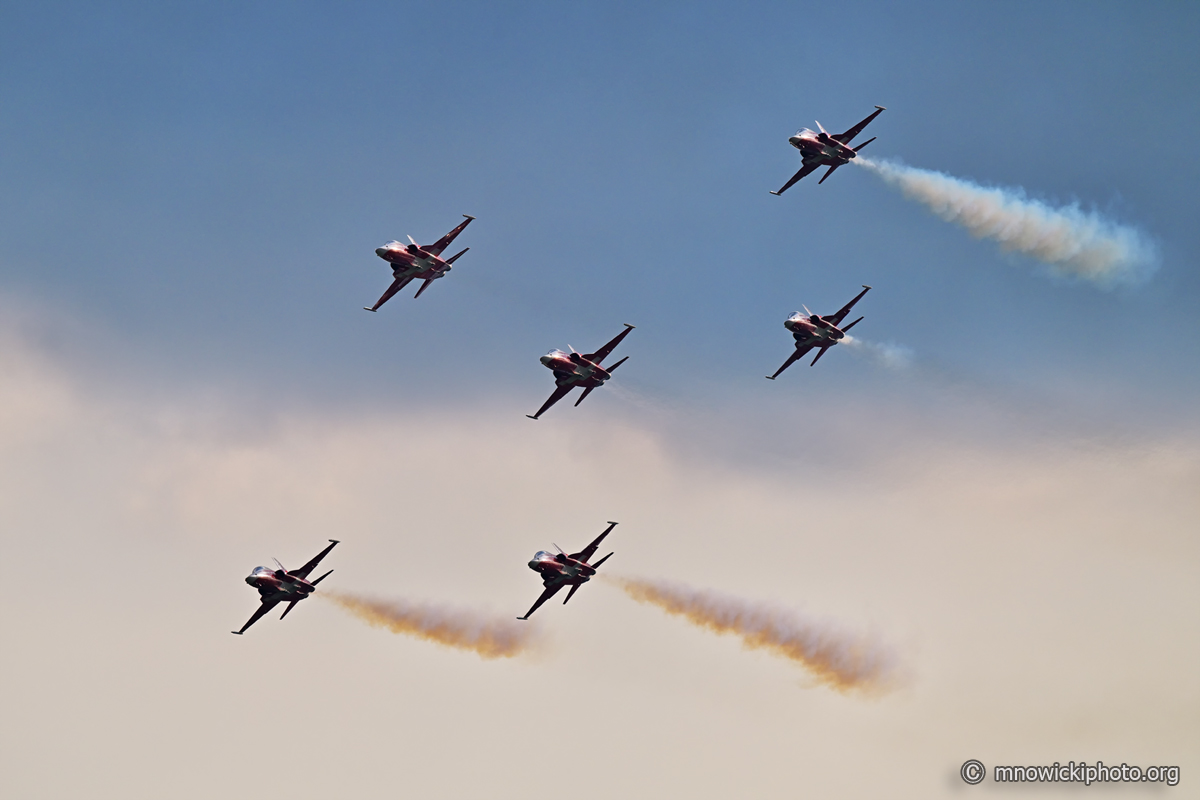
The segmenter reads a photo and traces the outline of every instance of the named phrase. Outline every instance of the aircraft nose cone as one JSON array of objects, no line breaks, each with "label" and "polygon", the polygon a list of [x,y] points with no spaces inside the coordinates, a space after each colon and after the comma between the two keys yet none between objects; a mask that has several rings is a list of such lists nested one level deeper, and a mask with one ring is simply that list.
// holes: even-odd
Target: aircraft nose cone
[{"label": "aircraft nose cone", "polygon": [[387,252],[386,248],[380,247],[375,250],[376,254],[380,257],[384,257]]}]

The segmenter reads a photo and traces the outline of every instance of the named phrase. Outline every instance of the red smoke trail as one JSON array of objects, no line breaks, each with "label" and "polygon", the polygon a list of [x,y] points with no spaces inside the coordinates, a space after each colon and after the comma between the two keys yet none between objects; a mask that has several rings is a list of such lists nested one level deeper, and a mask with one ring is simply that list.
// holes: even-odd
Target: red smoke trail
[{"label": "red smoke trail", "polygon": [[657,606],[671,615],[680,616],[698,626],[720,634],[734,634],[740,637],[746,647],[768,650],[802,664],[822,683],[841,691],[883,691],[897,681],[898,660],[891,648],[884,644],[836,630],[828,624],[804,618],[792,611],[716,593],[665,582],[611,577],[633,600]]},{"label": "red smoke trail", "polygon": [[531,647],[536,629],[529,624],[503,618],[498,618],[470,610],[447,607],[435,604],[375,600],[332,591],[322,591],[316,596],[324,597],[371,625],[386,628],[395,633],[411,635],[446,646],[474,652],[484,658],[511,658]]}]

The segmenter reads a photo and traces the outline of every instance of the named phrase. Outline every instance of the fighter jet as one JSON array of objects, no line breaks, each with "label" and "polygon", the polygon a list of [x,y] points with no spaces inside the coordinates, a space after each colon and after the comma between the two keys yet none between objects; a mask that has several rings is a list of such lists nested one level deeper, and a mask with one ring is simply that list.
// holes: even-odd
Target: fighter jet
[{"label": "fighter jet", "polygon": [[526,614],[517,619],[525,620],[545,602],[567,584],[572,587],[564,601],[564,605],[568,602],[580,586],[590,580],[602,563],[612,556],[611,552],[594,564],[587,563],[603,540],[618,523],[609,521],[609,527],[590,544],[580,552],[568,555],[555,545],[559,551],[557,555],[544,551],[537,552],[528,564],[529,568],[537,572],[542,576],[545,589]]},{"label": "fighter jet", "polygon": [[628,333],[635,327],[626,323],[623,331],[596,352],[582,355],[569,346],[571,353],[555,349],[540,358],[542,364],[553,371],[556,383],[556,388],[549,398],[535,414],[526,416],[536,420],[548,409],[560,400],[575,387],[583,387],[584,391],[574,404],[578,406],[592,391],[610,378],[613,371],[628,359],[628,355],[607,368],[601,367],[600,362],[609,355]]},{"label": "fighter jet", "polygon": [[830,136],[817,121],[818,133],[804,127],[789,139],[789,143],[801,151],[803,166],[780,190],[769,192],[774,195],[780,195],[795,183],[820,167],[829,166],[828,170],[818,183],[823,183],[836,169],[852,160],[862,148],[874,141],[875,136],[853,149],[848,146],[851,140],[856,136],[879,114],[886,109],[881,106],[874,106],[877,110],[859,123],[843,133]]},{"label": "fighter jet", "polygon": [[795,351],[774,374],[766,377],[773,380],[793,363],[815,348],[820,350],[810,365],[814,365],[828,349],[845,337],[845,333],[864,318],[860,317],[843,328],[838,327],[852,308],[872,287],[863,284],[863,291],[833,315],[823,316],[813,314],[805,307],[805,315],[797,311],[784,322],[785,328],[792,332],[795,342]]},{"label": "fighter jet", "polygon": [[411,281],[418,278],[424,281],[414,296],[419,297],[432,282],[449,272],[453,263],[470,248],[465,249],[447,259],[443,259],[439,256],[475,217],[463,214],[466,220],[432,245],[420,246],[408,235],[410,244],[405,245],[397,241],[391,241],[375,250],[377,255],[392,265],[394,280],[375,305],[363,309],[374,312]]},{"label": "fighter jet", "polygon": [[330,539],[331,544],[299,569],[289,571],[276,559],[277,569],[261,566],[255,568],[244,581],[258,590],[261,596],[261,605],[241,629],[232,633],[241,634],[280,602],[287,601],[288,605],[279,619],[284,618],[300,600],[304,599],[316,590],[316,586],[334,570],[331,570],[311,582],[306,578],[339,541]]}]

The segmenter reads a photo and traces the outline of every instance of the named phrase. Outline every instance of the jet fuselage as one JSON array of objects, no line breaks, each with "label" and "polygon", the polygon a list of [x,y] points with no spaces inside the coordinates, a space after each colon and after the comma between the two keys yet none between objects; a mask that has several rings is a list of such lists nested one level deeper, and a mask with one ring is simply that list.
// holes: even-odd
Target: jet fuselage
[{"label": "jet fuselage", "polygon": [[587,581],[597,572],[593,567],[561,553],[557,555],[544,551],[539,551],[528,564],[529,568],[542,575],[544,581],[565,583],[566,582],[582,583]]},{"label": "jet fuselage", "polygon": [[817,315],[808,316],[797,312],[783,322],[785,327],[791,332],[798,343],[805,343],[820,347],[825,347],[835,344],[845,337],[845,333],[835,326],[823,320]]},{"label": "jet fuselage", "polygon": [[558,350],[554,350],[540,358],[542,364],[553,371],[558,386],[578,386],[593,387],[600,386],[611,377],[610,373],[602,367],[586,359],[578,353],[568,353]]},{"label": "jet fuselage", "polygon": [[789,139],[790,144],[805,153],[820,157],[828,165],[844,165],[857,156],[855,150],[834,139],[824,132],[815,132],[804,127]]},{"label": "jet fuselage", "polygon": [[393,241],[375,250],[376,254],[392,266],[394,278],[408,277],[425,280],[444,276],[453,266],[438,256],[427,252],[416,245],[405,245],[397,241]]},{"label": "jet fuselage", "polygon": [[282,601],[303,599],[316,590],[315,586],[305,579],[290,575],[282,570],[273,570],[264,566],[259,566],[245,579],[246,583],[256,588],[264,598],[270,598]]}]

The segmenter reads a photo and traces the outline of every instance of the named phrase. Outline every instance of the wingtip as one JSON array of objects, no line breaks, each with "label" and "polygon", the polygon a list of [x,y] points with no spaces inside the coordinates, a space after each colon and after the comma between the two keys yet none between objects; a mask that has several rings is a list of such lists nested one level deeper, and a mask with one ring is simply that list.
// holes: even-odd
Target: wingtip
[{"label": "wingtip", "polygon": [[872,287],[868,285],[862,285],[863,288],[868,290],[872,289]]},{"label": "wingtip", "polygon": [[538,420],[538,417],[533,415],[526,415],[528,419],[529,418],[535,420],[535,421]]},{"label": "wingtip", "polygon": [[875,109],[876,108],[880,110],[886,110],[886,107],[884,107],[879,105],[875,105]]},{"label": "wingtip", "polygon": [[240,631],[231,631],[232,634],[238,635],[242,635],[242,632]]},{"label": "wingtip", "polygon": [[528,620],[528,616],[520,616],[515,619],[526,621],[524,620]]},{"label": "wingtip", "polygon": [[363,311],[364,310],[370,311],[374,313],[377,310],[369,307],[363,307]]},{"label": "wingtip", "polygon": [[477,218],[475,217],[467,214],[463,214],[463,217],[467,218],[469,220],[474,220]]},{"label": "wingtip", "polygon": [[331,539],[327,540],[335,544],[340,543],[340,540]]},{"label": "wingtip", "polygon": [[636,326],[633,325],[628,323],[623,323],[624,326],[629,329],[634,329]]},{"label": "wingtip", "polygon": [[616,521],[606,521],[611,525],[616,525],[620,523]]},{"label": "wingtip", "polygon": [[776,196],[780,196],[781,192],[770,190],[769,189],[769,194]]},{"label": "wingtip", "polygon": [[773,376],[766,376],[765,375],[766,379],[772,380],[775,380],[775,377]]}]

